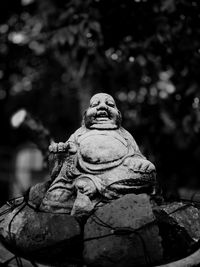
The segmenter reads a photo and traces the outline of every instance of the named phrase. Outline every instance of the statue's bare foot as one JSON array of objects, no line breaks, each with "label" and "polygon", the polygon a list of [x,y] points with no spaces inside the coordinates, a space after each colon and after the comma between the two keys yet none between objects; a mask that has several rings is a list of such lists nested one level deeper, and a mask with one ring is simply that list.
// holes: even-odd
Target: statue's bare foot
[{"label": "statue's bare foot", "polygon": [[91,179],[87,178],[81,178],[76,181],[75,186],[79,192],[80,191],[83,195],[84,194],[88,196],[93,196],[96,192],[97,190],[95,185]]}]

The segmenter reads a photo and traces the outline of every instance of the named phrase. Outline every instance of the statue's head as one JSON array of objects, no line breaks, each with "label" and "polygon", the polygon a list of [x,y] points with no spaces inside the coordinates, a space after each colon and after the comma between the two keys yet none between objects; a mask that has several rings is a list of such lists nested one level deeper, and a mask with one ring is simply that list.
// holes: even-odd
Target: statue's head
[{"label": "statue's head", "polygon": [[97,94],[96,94],[91,98],[89,107],[86,111],[84,115],[83,121],[83,125],[90,129],[116,129],[120,127],[121,123],[121,115],[119,111],[116,106],[116,104],[112,96],[109,95],[104,93],[99,93]]}]

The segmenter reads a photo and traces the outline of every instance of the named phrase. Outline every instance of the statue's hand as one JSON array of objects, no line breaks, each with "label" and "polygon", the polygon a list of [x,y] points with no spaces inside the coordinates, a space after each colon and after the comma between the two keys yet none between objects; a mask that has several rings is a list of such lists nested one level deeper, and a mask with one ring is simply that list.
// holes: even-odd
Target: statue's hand
[{"label": "statue's hand", "polygon": [[49,151],[54,153],[63,152],[67,151],[68,144],[66,143],[61,142],[57,143],[53,142],[49,147]]},{"label": "statue's hand", "polygon": [[134,168],[137,172],[137,170],[139,171],[146,172],[151,173],[149,172],[155,171],[155,166],[149,161],[145,159],[136,159],[134,164]]},{"label": "statue's hand", "polygon": [[81,179],[81,178],[76,181],[75,186],[79,192],[80,191],[83,195],[84,194],[88,196],[93,196],[96,192],[97,190],[95,185],[92,181],[91,179],[85,178]]},{"label": "statue's hand", "polygon": [[126,165],[131,169],[134,171],[139,172],[139,171],[144,172],[150,173],[151,172],[156,171],[155,166],[149,161],[145,159],[139,158],[129,158],[125,160],[125,165]]},{"label": "statue's hand", "polygon": [[54,153],[65,152],[69,151],[69,152],[73,154],[76,153],[77,150],[75,144],[71,142],[61,142],[57,143],[53,142],[49,147],[49,151]]}]

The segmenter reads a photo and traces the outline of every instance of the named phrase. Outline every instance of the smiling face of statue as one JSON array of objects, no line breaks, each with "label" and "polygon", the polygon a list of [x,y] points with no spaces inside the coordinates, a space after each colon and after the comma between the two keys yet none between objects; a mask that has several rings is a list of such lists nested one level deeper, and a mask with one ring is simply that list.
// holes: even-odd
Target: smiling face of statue
[{"label": "smiling face of statue", "polygon": [[100,93],[93,96],[90,101],[90,105],[85,114],[83,123],[87,128],[92,129],[118,129],[121,123],[121,115],[119,111],[116,106],[114,99],[110,95],[102,93]]}]

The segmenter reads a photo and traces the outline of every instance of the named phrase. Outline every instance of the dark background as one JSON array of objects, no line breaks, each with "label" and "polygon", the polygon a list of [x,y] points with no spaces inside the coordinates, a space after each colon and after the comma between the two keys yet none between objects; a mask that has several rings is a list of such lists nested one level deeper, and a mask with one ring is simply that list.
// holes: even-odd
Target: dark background
[{"label": "dark background", "polygon": [[9,194],[9,187],[13,180],[15,171],[12,162],[17,148],[29,141],[29,136],[22,130],[13,130],[10,125],[10,118],[13,113],[20,108],[26,108],[30,113],[39,118],[50,131],[55,140],[64,141],[78,128],[81,122],[81,115],[87,106],[89,99],[94,93],[102,91],[111,94],[116,100],[119,108],[123,115],[123,125],[135,138],[144,154],[157,166],[158,178],[163,188],[164,193],[168,198],[176,196],[176,189],[182,186],[200,188],[200,112],[199,108],[200,88],[200,4],[198,0],[108,0],[73,0],[69,1],[59,0],[0,0],[0,121],[1,125],[0,136],[0,201],[7,199]]}]

